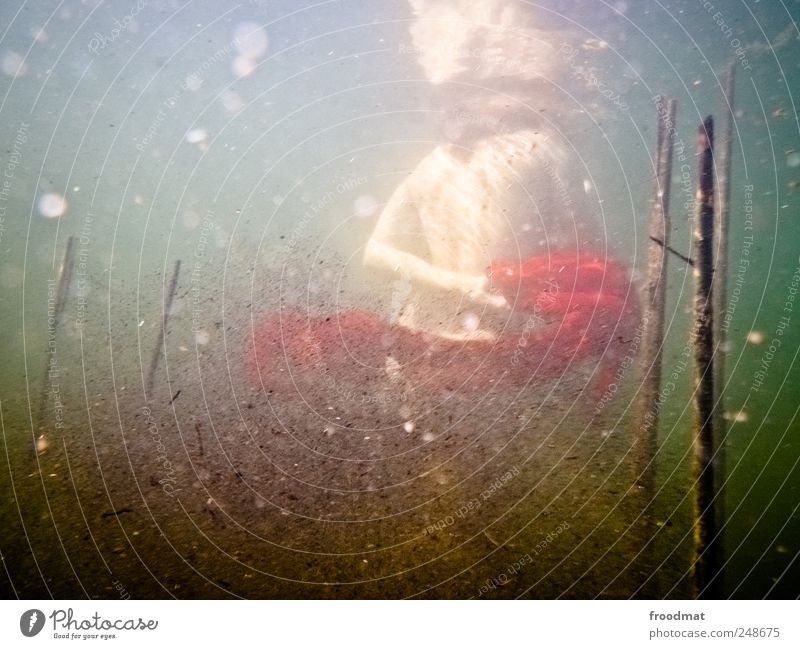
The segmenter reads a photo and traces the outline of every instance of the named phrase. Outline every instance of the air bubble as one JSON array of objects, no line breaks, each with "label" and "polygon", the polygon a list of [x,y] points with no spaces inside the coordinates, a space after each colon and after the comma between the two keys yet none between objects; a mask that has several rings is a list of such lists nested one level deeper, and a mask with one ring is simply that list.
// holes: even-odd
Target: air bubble
[{"label": "air bubble", "polygon": [[67,207],[67,203],[65,199],[62,195],[55,193],[46,193],[39,198],[38,205],[39,213],[46,218],[57,218],[62,216],[65,212]]}]

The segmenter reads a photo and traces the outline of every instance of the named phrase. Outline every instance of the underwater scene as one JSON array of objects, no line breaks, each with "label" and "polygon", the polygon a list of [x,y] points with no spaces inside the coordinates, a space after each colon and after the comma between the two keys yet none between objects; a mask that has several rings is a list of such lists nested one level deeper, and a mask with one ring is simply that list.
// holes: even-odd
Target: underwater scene
[{"label": "underwater scene", "polygon": [[217,2],[194,0],[4,1],[0,6],[0,420],[0,595],[6,599],[402,599],[586,599],[797,598],[800,594],[800,113],[800,3],[747,0],[636,2],[629,0],[280,0]]}]

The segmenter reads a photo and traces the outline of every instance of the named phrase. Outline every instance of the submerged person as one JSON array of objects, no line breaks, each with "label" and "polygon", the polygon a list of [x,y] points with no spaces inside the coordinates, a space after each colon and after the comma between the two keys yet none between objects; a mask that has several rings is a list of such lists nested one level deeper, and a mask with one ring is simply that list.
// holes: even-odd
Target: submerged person
[{"label": "submerged person", "polygon": [[574,174],[581,162],[570,152],[570,144],[547,119],[567,119],[568,109],[557,110],[554,87],[563,76],[564,61],[553,34],[536,26],[532,8],[517,2],[490,0],[485,2],[410,0],[417,19],[410,29],[414,48],[426,76],[435,87],[442,116],[440,127],[448,142],[437,147],[415,167],[407,179],[396,189],[381,215],[364,253],[364,265],[390,271],[409,285],[395,322],[406,328],[456,340],[494,340],[503,330],[519,328],[512,301],[493,290],[486,270],[496,258],[513,259],[569,248],[594,247],[600,238],[600,227],[573,195],[581,180]]}]

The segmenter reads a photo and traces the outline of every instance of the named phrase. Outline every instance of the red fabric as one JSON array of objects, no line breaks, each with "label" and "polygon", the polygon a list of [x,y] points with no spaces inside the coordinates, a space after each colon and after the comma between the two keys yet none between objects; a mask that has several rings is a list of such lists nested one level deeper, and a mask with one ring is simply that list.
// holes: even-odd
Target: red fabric
[{"label": "red fabric", "polygon": [[314,384],[323,373],[329,381],[385,381],[388,355],[396,362],[404,379],[418,385],[425,383],[456,385],[465,381],[491,382],[502,379],[522,386],[535,376],[549,376],[569,370],[569,363],[592,358],[600,362],[595,388],[602,390],[609,384],[628,349],[626,344],[638,324],[638,307],[627,269],[620,263],[594,252],[563,250],[513,263],[496,261],[487,271],[493,289],[503,295],[514,310],[523,312],[525,325],[513,331],[506,330],[498,340],[462,342],[438,338],[389,324],[372,313],[360,309],[341,312],[325,317],[311,317],[295,309],[285,309],[256,323],[246,358],[252,376],[271,391],[286,385]]}]

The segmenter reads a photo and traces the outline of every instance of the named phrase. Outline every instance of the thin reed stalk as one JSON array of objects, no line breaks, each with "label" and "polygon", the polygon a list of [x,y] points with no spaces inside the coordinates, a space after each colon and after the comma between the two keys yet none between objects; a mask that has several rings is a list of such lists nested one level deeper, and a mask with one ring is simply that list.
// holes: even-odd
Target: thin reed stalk
[{"label": "thin reed stalk", "polygon": [[664,319],[670,226],[669,213],[669,203],[673,146],[671,132],[674,128],[676,108],[676,100],[659,98],[656,163],[656,181],[649,216],[649,236],[647,278],[642,338],[642,380],[639,393],[639,409],[640,417],[637,466],[638,479],[648,498],[652,498],[658,445],[658,410],[656,406],[660,392],[663,342],[664,336]]},{"label": "thin reed stalk", "polygon": [[162,352],[167,353],[164,348],[164,344],[168,322],[177,286],[181,264],[181,260],[176,260],[172,276],[168,290],[164,297],[165,301],[163,308],[162,319],[162,325],[160,328],[156,345],[154,348],[148,373],[146,383],[146,394],[152,392],[155,374]]},{"label": "thin reed stalk", "polygon": [[713,597],[718,569],[717,543],[716,496],[714,466],[714,428],[715,418],[714,353],[715,349],[713,287],[714,269],[715,199],[714,181],[713,117],[708,116],[699,128],[697,140],[698,178],[694,226],[694,268],[695,284],[693,333],[695,372],[693,438],[694,458],[695,504],[694,536],[695,544],[694,571],[696,594],[703,597]]}]

